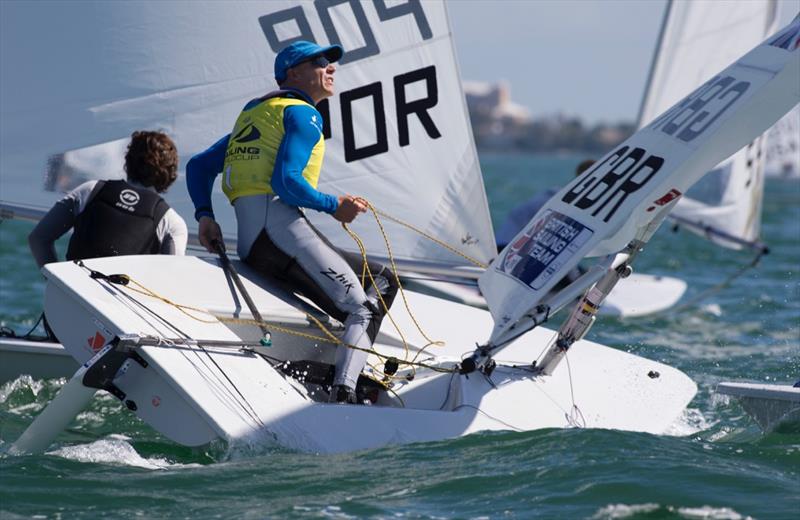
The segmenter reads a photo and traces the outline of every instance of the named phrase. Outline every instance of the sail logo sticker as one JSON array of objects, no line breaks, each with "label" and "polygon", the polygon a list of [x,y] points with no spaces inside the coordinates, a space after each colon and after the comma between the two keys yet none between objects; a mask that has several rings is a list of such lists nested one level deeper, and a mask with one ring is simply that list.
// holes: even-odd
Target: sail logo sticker
[{"label": "sail logo sticker", "polygon": [[555,211],[548,210],[544,217],[536,221],[522,235],[509,245],[504,257],[498,266],[501,271],[514,277],[534,289],[540,289],[555,276],[563,277],[562,268],[593,235],[593,231],[576,220]]},{"label": "sail logo sticker", "polygon": [[683,194],[678,190],[673,188],[669,192],[653,202],[654,206],[647,207],[647,212],[651,212],[656,209],[656,206],[665,206],[665,205],[681,196]]}]

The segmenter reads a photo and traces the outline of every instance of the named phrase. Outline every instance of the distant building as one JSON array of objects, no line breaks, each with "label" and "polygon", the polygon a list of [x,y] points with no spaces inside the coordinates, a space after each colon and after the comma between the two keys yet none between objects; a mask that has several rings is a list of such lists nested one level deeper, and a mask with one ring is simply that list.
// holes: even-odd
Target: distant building
[{"label": "distant building", "polygon": [[528,109],[511,101],[510,87],[504,80],[496,83],[465,81],[463,85],[468,108],[476,141],[481,145],[491,147],[502,147],[515,144],[523,133],[525,128],[532,120]]},{"label": "distant building", "polygon": [[496,83],[464,81],[463,86],[476,144],[479,148],[503,151],[515,150],[533,152],[559,153],[572,151],[600,155],[608,151],[631,135],[635,129],[631,123],[622,122],[613,124],[599,123],[586,128],[580,118],[559,113],[534,119],[527,108],[512,102],[509,84],[502,81]]}]

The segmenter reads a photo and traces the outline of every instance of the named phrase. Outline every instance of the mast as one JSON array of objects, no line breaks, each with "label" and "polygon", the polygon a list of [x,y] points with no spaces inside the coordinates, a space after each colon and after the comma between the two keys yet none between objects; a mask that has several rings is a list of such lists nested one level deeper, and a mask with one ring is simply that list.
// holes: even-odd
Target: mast
[{"label": "mast", "polygon": [[649,98],[657,64],[663,43],[665,30],[668,24],[674,0],[668,0],[665,9],[660,28],[655,50],[654,51],[644,91],[637,116],[637,127],[642,127],[642,121],[643,113]]}]

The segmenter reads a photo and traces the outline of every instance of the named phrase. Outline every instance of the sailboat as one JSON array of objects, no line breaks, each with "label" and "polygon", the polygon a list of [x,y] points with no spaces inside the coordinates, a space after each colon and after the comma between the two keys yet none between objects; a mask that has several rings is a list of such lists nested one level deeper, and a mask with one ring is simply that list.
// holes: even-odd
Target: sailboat
[{"label": "sailboat", "polygon": [[800,179],[800,107],[796,107],[771,128],[767,136],[766,153],[765,176],[784,179]]},{"label": "sailboat", "polygon": [[[728,63],[748,47],[789,22],[800,12],[800,0],[760,0],[747,2],[669,2],[640,114],[640,126],[646,125],[665,108],[699,85],[712,70]],[[760,241],[761,209],[766,171],[770,169],[788,174],[800,168],[800,151],[797,147],[799,120],[798,106],[796,106],[767,131],[711,170],[681,198],[670,216],[677,226],[698,234],[719,246],[735,250],[750,249],[755,255],[745,267],[714,288],[720,287],[756,264],[768,247]],[[717,393],[734,397],[765,431],[771,431],[780,425],[796,421],[800,408],[800,389],[787,385],[741,382],[720,382],[716,389]]]},{"label": "sailboat", "polygon": [[716,393],[735,398],[764,432],[769,433],[775,431],[780,432],[784,431],[794,433],[800,431],[800,381],[794,384],[775,384],[736,382],[721,382],[716,387]]},{"label": "sailboat", "polygon": [[[639,115],[639,127],[644,127],[670,106],[696,88],[714,71],[726,66],[749,48],[791,21],[800,9],[800,1],[755,0],[747,2],[668,2],[658,42]],[[753,267],[768,249],[760,240],[761,211],[767,146],[766,132],[711,169],[682,197],[669,217],[677,228],[685,229],[701,236],[719,246],[735,250],[750,249],[755,255],[748,265]]]},{"label": "sailboat", "polygon": [[[332,361],[340,325],[292,293],[235,262],[235,269],[213,257],[119,257],[50,264],[42,270],[47,279],[45,310],[52,327],[81,368],[16,443],[12,452],[41,451],[98,389],[108,390],[144,421],[175,442],[195,447],[220,439],[229,442],[267,442],[294,449],[332,452],[454,437],[482,430],[527,430],[552,427],[596,427],[663,433],[697,392],[694,382],[677,369],[583,339],[604,296],[622,276],[682,193],[710,167],[782,117],[800,96],[793,79],[800,71],[796,23],[754,49],[609,154],[555,197],[479,277],[490,312],[411,292],[392,311],[393,324],[383,326],[370,357],[365,385],[377,391],[370,406],[327,405],[324,371]],[[371,255],[391,245],[392,257],[420,269],[455,271],[471,260],[488,261],[494,242],[443,3],[349,4],[250,2],[221,13],[184,12],[173,6],[145,4],[107,20],[120,26],[103,28],[124,42],[155,22],[192,30],[213,19],[224,53],[200,69],[209,90],[185,78],[180,97],[166,81],[182,72],[157,73],[169,56],[145,56],[157,93],[139,87],[136,100],[111,102],[121,110],[108,122],[128,131],[148,116],[179,137],[200,129],[182,130],[176,121],[195,122],[194,110],[215,111],[230,122],[242,101],[267,91],[268,66],[278,47],[297,37],[342,44],[352,50],[336,76],[340,92],[323,111],[330,122],[326,172],[335,172],[321,190],[363,194],[381,209],[383,232],[365,218],[354,227]],[[586,256],[599,256],[601,260],[572,286],[544,298],[561,275]],[[181,39],[187,73],[197,70],[197,50],[177,32],[158,33],[153,49]],[[543,327],[551,315],[583,294],[581,301],[558,332]],[[231,98],[216,73],[232,78],[223,84],[243,87],[229,113],[219,107]],[[318,223],[343,248],[352,240],[329,221]],[[698,99],[712,117],[699,124]],[[263,319],[242,304],[246,293]],[[272,346],[264,346],[264,327],[270,331]],[[438,168],[447,173],[444,179],[429,178]],[[137,110],[124,121],[124,104]],[[258,56],[250,52],[257,41],[264,45]]]},{"label": "sailboat", "polygon": [[[638,128],[644,127],[660,114],[699,86],[714,72],[728,65],[738,56],[790,21],[800,10],[800,0],[773,0],[694,2],[677,2],[670,0],[666,7],[658,40],[638,117]],[[752,267],[768,252],[768,246],[760,241],[761,208],[766,165],[790,175],[800,167],[800,151],[797,140],[800,116],[795,108],[768,131],[713,168],[682,196],[669,218],[675,229],[686,229],[720,246],[736,250],[752,250],[754,255],[747,265],[716,286],[693,297],[693,303],[726,285]],[[618,283],[599,311],[600,315],[623,317],[644,316],[671,308],[680,300],[688,286],[679,278],[633,273]],[[422,279],[416,283],[437,294],[471,305],[486,308],[486,301],[475,287],[466,282]]]},{"label": "sailboat", "polygon": [[[199,13],[186,13],[180,5],[156,7],[145,2],[106,5],[96,8],[58,5],[44,18],[35,5],[5,5],[2,30],[3,95],[0,204],[6,217],[38,218],[67,190],[88,179],[121,175],[123,143],[132,130],[144,127],[163,129],[172,136],[184,161],[228,132],[243,102],[275,88],[271,63],[279,47],[297,39],[335,41],[348,48],[337,82],[339,94],[319,107],[325,118],[329,152],[320,189],[329,193],[355,192],[375,201],[378,209],[417,225],[425,235],[445,237],[458,246],[458,255],[392,221],[384,221],[396,264],[422,272],[457,272],[477,279],[476,263],[485,266],[494,254],[494,239],[482,180],[443,6],[431,7],[439,15],[439,34],[434,38],[427,10],[413,2],[406,7],[364,6],[357,2],[343,6],[286,1],[207,5]],[[384,241],[372,219],[361,219],[352,225],[374,259],[387,255]],[[40,23],[60,28],[63,20],[69,20],[63,44],[54,50],[47,42],[29,40],[26,28]],[[226,233],[226,243],[235,245],[235,216],[219,188],[213,195],[217,218]],[[359,251],[352,239],[328,219],[310,215],[316,226],[342,248]],[[165,198],[184,217],[194,213],[184,183],[178,181]],[[13,339],[3,340],[4,355],[36,370],[39,366]],[[199,29],[213,23],[215,36],[195,45]],[[431,59],[409,60],[420,41]],[[251,53],[232,62],[229,58],[246,48]],[[29,143],[35,141],[40,152],[30,154]],[[57,83],[60,89],[36,91]],[[31,69],[30,63],[49,64]]]}]

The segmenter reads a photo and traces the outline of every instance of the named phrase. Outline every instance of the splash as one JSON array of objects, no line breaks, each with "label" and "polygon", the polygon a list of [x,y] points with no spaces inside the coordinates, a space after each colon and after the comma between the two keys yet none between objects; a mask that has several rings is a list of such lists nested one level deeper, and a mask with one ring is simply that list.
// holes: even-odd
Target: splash
[{"label": "splash", "polygon": [[639,514],[646,514],[658,510],[660,506],[654,503],[647,503],[643,504],[635,504],[631,505],[623,504],[613,504],[606,506],[601,509],[590,518],[594,519],[620,519],[629,518]]},{"label": "splash", "polygon": [[170,469],[190,467],[203,467],[198,464],[182,464],[174,463],[162,458],[145,458],[140,455],[129,442],[130,438],[123,435],[114,434],[107,438],[95,441],[89,444],[78,445],[63,447],[48,453],[48,454],[62,457],[73,461],[134,467],[153,470]]},{"label": "splash", "polygon": [[663,506],[653,503],[627,505],[623,504],[611,504],[602,508],[593,515],[591,519],[621,519],[635,517],[641,514],[647,514],[659,511],[690,520],[752,520],[751,516],[744,516],[729,507],[714,507],[710,506],[692,507]]},{"label": "splash", "polygon": [[716,424],[716,421],[709,421],[698,408],[687,408],[682,413],[667,429],[664,434],[669,436],[686,437],[711,428]]},{"label": "splash", "polygon": [[676,509],[668,508],[672,511],[676,511],[681,517],[688,519],[695,520],[752,520],[751,516],[744,516],[732,509],[727,507],[713,507],[707,506],[689,508],[691,507],[681,507]]}]

